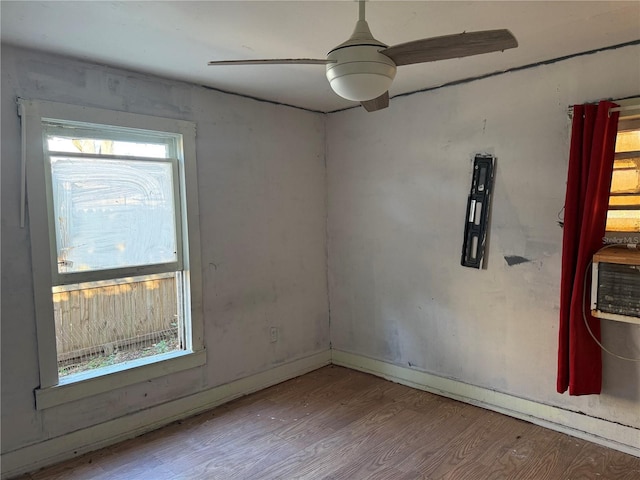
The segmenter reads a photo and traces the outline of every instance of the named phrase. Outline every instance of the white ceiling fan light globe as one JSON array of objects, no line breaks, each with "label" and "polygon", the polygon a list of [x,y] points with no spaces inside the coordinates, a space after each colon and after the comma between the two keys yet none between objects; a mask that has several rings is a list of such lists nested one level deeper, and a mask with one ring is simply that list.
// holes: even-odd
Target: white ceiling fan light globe
[{"label": "white ceiling fan light globe", "polygon": [[336,94],[343,98],[354,101],[367,101],[377,98],[389,89],[396,73],[396,66],[392,59],[378,52],[385,46],[375,45],[353,45],[349,46],[341,46],[329,52],[327,59],[336,63],[326,63],[326,75],[332,89]]}]

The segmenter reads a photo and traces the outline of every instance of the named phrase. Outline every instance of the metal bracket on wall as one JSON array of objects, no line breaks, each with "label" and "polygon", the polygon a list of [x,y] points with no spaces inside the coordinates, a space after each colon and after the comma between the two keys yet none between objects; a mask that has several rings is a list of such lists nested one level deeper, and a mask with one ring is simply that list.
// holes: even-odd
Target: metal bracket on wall
[{"label": "metal bracket on wall", "polygon": [[486,238],[494,173],[495,157],[488,155],[475,155],[471,189],[468,199],[466,220],[462,253],[461,265],[478,269],[482,268],[485,250]]}]

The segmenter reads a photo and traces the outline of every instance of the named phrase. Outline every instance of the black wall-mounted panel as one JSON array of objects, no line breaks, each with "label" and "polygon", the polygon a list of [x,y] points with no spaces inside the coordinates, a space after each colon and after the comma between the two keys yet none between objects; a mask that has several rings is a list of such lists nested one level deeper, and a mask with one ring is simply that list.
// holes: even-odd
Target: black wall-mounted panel
[{"label": "black wall-mounted panel", "polygon": [[476,155],[474,159],[474,166],[471,189],[468,199],[461,265],[478,269],[482,267],[485,251],[486,239],[494,174],[495,157],[488,155]]}]

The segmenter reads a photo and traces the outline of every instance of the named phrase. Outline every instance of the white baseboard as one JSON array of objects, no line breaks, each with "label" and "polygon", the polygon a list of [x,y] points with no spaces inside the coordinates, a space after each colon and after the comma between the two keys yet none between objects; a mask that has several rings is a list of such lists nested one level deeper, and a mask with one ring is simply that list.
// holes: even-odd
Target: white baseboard
[{"label": "white baseboard", "polygon": [[2,454],[1,461],[2,472],[0,478],[5,479],[90,452],[151,431],[175,421],[195,415],[242,396],[268,387],[315,370],[331,363],[331,352],[328,350],[278,366],[257,374],[186,397],[175,400],[106,422]]},{"label": "white baseboard", "polygon": [[640,457],[640,430],[635,428],[596,418],[561,408],[540,403],[434,375],[372,359],[359,355],[332,349],[332,363],[338,365],[372,374],[391,381],[495,411],[582,439]]}]

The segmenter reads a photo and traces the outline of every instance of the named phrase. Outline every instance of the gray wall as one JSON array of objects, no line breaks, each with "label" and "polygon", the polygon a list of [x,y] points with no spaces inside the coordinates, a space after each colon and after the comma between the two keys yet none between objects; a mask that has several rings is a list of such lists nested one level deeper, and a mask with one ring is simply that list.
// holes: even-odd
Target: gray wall
[{"label": "gray wall", "polygon": [[[326,188],[323,115],[227,95],[199,87],[9,47],[2,45],[2,447],[5,452],[217,386],[330,348],[326,279]],[[198,192],[200,205],[205,337],[208,359],[206,366],[39,412],[34,409],[33,389],[39,385],[30,255],[29,228],[19,228],[20,156],[20,127],[15,100],[17,96],[189,120],[197,123]],[[269,326],[280,327],[280,340],[276,343],[269,342]]]},{"label": "gray wall", "polygon": [[[640,93],[639,46],[632,46],[392,100],[389,109],[366,116],[355,110],[330,115],[327,120],[327,154],[329,214],[329,271],[332,348],[498,391],[545,404],[560,406],[640,429],[640,366],[604,355],[603,395],[579,398],[555,394],[562,229],[558,225],[564,201],[570,134],[567,106],[611,97],[620,98]],[[460,267],[467,196],[471,180],[471,162],[475,153],[491,153],[498,157],[486,271]],[[640,357],[640,329],[635,325],[605,321],[603,325],[604,344],[622,355]],[[527,262],[510,266],[504,257],[523,256]]]}]

